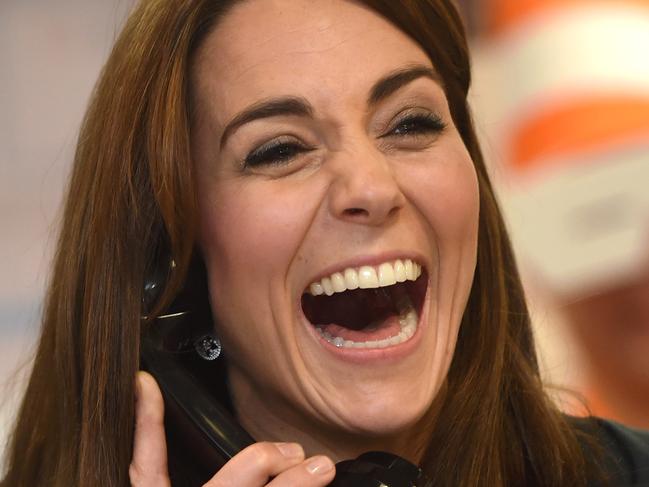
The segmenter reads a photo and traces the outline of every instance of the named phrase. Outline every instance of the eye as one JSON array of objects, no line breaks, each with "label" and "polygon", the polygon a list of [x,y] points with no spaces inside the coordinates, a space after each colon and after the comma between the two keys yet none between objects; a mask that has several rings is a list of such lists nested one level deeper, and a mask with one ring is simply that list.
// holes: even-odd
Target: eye
[{"label": "eye", "polygon": [[441,133],[447,126],[438,115],[428,112],[410,112],[402,115],[382,137],[414,137]]},{"label": "eye", "polygon": [[274,140],[262,145],[251,152],[247,155],[244,161],[244,166],[250,168],[269,165],[279,165],[287,163],[299,155],[311,151],[312,149],[292,138],[287,138],[283,137]]}]

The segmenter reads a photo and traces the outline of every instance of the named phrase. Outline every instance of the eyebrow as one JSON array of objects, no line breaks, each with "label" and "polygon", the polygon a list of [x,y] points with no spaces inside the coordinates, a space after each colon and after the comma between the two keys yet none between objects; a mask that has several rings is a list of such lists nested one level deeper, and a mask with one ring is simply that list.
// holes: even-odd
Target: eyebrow
[{"label": "eyebrow", "polygon": [[438,83],[442,83],[440,77],[431,67],[421,64],[415,64],[402,69],[397,70],[390,73],[375,83],[370,92],[367,102],[368,106],[373,106],[384,100],[406,85],[420,78],[427,78]]},{"label": "eyebrow", "polygon": [[[231,134],[240,127],[255,120],[280,116],[295,116],[308,117],[313,116],[314,109],[307,100],[301,97],[286,96],[284,97],[262,100],[250,106],[233,118],[226,126],[220,140],[221,150]],[[404,86],[420,78],[427,78],[439,83],[441,78],[431,67],[417,64],[401,69],[392,72],[377,81],[373,86],[367,101],[367,106],[374,106],[387,98]]]},{"label": "eyebrow", "polygon": [[275,98],[268,100],[263,100],[247,108],[228,123],[222,134],[220,144],[221,148],[224,146],[227,139],[236,129],[243,125],[258,119],[268,118],[278,116],[312,116],[314,110],[309,103],[302,97],[287,97]]}]

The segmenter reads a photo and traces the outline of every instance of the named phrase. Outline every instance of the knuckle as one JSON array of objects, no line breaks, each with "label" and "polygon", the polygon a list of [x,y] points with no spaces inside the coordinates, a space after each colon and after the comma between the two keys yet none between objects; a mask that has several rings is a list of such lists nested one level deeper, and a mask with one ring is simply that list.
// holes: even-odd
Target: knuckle
[{"label": "knuckle", "polygon": [[275,446],[268,442],[260,442],[250,446],[250,451],[251,461],[254,462],[254,466],[259,469],[266,469],[276,461],[277,454],[277,450]]}]

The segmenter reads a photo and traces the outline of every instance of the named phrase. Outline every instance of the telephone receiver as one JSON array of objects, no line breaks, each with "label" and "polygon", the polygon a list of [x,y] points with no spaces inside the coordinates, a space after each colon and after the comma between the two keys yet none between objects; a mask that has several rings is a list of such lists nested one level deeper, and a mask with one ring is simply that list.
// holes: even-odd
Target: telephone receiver
[{"label": "telephone receiver", "polygon": [[[201,485],[236,454],[256,441],[235,420],[227,389],[225,357],[210,361],[202,360],[194,350],[194,342],[212,329],[212,321],[208,298],[205,267],[198,256],[192,262],[184,288],[169,308],[153,322],[147,324],[141,340],[141,357],[143,368],[154,376],[162,392],[165,405],[165,429],[168,437],[170,472],[176,455],[181,456],[185,464],[190,463],[195,479],[193,483],[185,478],[177,480],[172,477],[172,485]],[[336,475],[330,487],[433,487],[432,483],[416,465],[391,453],[374,451],[365,453],[353,460],[347,460],[336,463]],[[155,302],[168,275],[169,270],[153,269],[144,285],[144,315]],[[171,445],[177,445],[178,452],[172,451]]]}]

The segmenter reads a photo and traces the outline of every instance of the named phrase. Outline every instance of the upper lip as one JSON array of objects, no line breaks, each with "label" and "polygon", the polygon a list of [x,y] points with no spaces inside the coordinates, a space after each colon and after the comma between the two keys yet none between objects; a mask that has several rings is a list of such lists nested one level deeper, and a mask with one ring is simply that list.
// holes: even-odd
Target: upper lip
[{"label": "upper lip", "polygon": [[348,268],[359,268],[363,266],[376,266],[382,263],[394,261],[398,259],[409,259],[422,266],[425,270],[429,268],[422,254],[410,251],[391,251],[378,254],[353,257],[330,265],[320,271],[305,284],[302,289],[307,289],[310,284],[319,281],[325,277],[327,277],[336,272],[341,272]]}]

